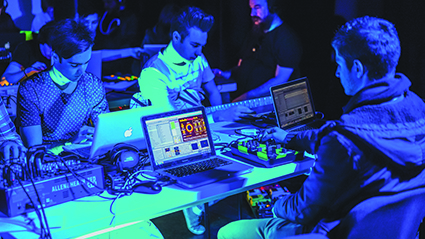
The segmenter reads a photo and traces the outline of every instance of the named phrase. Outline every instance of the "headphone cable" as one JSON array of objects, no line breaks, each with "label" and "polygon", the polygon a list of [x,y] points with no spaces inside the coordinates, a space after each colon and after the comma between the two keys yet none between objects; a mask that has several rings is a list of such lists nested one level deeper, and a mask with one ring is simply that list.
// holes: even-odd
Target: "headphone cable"
[{"label": "headphone cable", "polygon": [[99,28],[100,32],[104,35],[108,35],[113,31],[112,26],[113,23],[116,22],[118,28],[120,25],[120,20],[119,18],[115,18],[111,20],[106,31],[103,30],[103,24],[106,16],[108,12],[109,11],[105,11],[105,12],[102,17],[100,23]]}]

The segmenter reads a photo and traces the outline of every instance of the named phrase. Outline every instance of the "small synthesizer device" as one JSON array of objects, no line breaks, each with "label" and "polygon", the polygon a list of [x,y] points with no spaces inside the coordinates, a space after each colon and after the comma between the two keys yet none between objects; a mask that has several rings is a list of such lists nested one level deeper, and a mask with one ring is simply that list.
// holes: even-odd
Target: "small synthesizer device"
[{"label": "small synthesizer device", "polygon": [[263,142],[253,139],[249,139],[251,140],[240,141],[234,144],[232,144],[231,149],[232,154],[240,157],[246,161],[251,162],[255,166],[260,166],[269,168],[281,165],[292,162],[303,157],[303,153],[296,151],[287,149],[281,146],[281,144],[276,143],[269,141]]}]

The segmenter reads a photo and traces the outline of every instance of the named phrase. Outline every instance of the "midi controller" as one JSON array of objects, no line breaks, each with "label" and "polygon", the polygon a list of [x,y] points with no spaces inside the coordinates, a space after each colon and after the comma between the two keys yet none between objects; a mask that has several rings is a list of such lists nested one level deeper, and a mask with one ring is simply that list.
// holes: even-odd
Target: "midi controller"
[{"label": "midi controller", "polygon": [[246,161],[251,162],[255,166],[267,167],[267,168],[281,165],[292,162],[298,159],[302,159],[303,154],[297,151],[291,150],[285,148],[280,144],[276,143],[272,141],[261,142],[255,139],[251,139],[249,140],[239,141],[236,143],[231,145],[231,150],[232,154],[238,156]]}]

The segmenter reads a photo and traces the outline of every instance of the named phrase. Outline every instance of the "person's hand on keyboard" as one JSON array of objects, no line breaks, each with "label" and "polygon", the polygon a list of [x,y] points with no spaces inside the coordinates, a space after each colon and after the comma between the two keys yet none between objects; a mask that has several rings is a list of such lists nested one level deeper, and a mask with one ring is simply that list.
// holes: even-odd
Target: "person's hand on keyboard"
[{"label": "person's hand on keyboard", "polygon": [[84,125],[80,130],[77,135],[74,136],[72,140],[72,143],[75,144],[79,144],[88,142],[92,143],[91,142],[93,138],[94,131],[94,127]]},{"label": "person's hand on keyboard", "polygon": [[284,130],[279,128],[280,127],[273,127],[275,128],[267,129],[264,135],[261,140],[264,141],[271,140],[269,139],[274,139],[276,143],[284,143],[286,137],[288,133]]},{"label": "person's hand on keyboard", "polygon": [[11,159],[19,159],[17,158],[24,160],[27,149],[23,146],[12,140],[7,140],[3,142],[2,142],[0,146],[0,159],[2,159],[2,158],[7,162]]},{"label": "person's hand on keyboard", "polygon": [[212,69],[213,72],[215,76],[221,76],[225,78],[225,79],[229,79],[231,76],[231,71],[223,71],[219,69]]},{"label": "person's hand on keyboard", "polygon": [[229,122],[234,121],[238,121],[244,118],[245,117],[247,117],[255,112],[249,108],[243,105],[237,105],[229,108],[223,111],[214,112],[213,115],[215,123],[216,122],[223,121],[227,121]]}]

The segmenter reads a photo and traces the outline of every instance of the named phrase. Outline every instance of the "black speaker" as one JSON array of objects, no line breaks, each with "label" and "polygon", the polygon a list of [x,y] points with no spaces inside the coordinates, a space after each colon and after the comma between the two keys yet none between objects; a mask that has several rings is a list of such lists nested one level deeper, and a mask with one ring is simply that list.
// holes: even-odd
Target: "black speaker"
[{"label": "black speaker", "polygon": [[110,159],[116,166],[118,171],[128,171],[134,169],[139,164],[140,158],[139,153],[139,149],[135,146],[123,143],[118,143],[120,144],[115,145],[113,149],[111,150],[109,155]]}]

